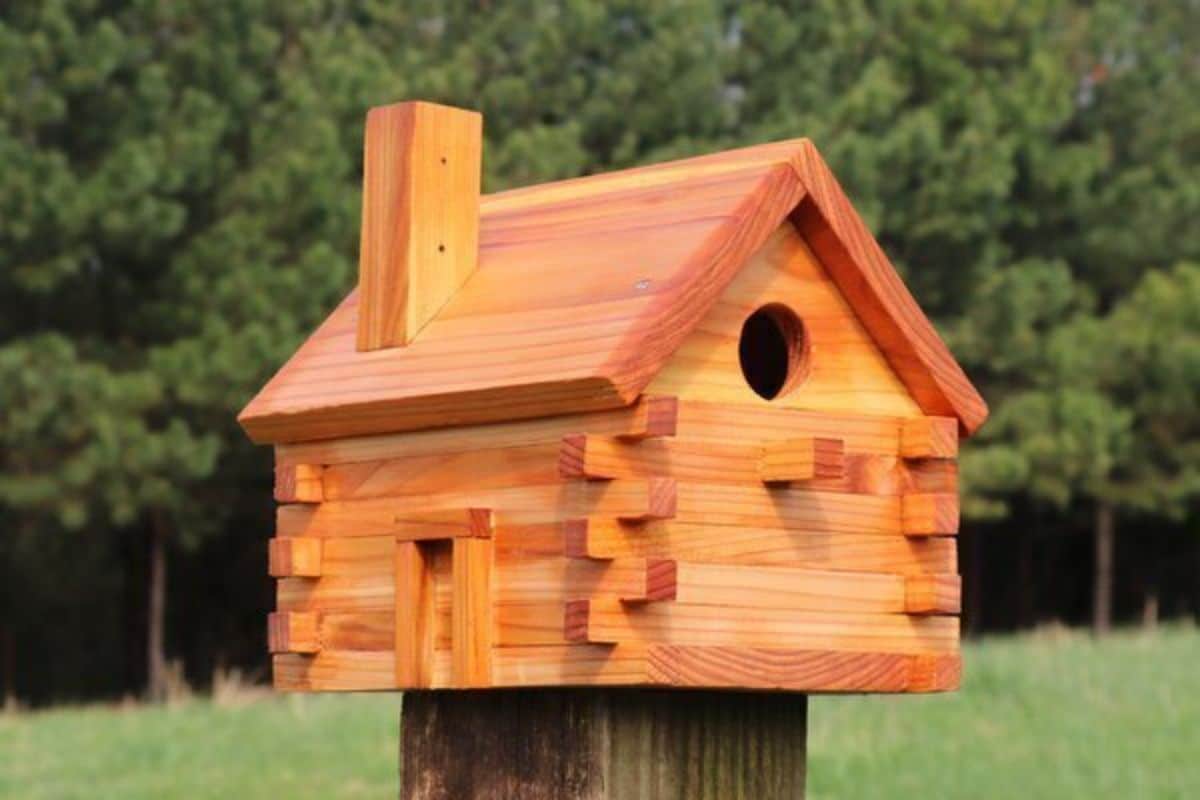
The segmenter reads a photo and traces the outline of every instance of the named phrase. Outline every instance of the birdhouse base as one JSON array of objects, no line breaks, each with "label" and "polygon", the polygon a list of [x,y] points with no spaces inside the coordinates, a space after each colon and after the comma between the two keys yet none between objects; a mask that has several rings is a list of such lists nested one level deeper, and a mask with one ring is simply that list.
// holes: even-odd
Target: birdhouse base
[{"label": "birdhouse base", "polygon": [[807,697],[793,694],[611,689],[533,689],[468,691],[411,691],[404,694],[400,751],[402,799],[411,800],[781,800],[805,797]]}]

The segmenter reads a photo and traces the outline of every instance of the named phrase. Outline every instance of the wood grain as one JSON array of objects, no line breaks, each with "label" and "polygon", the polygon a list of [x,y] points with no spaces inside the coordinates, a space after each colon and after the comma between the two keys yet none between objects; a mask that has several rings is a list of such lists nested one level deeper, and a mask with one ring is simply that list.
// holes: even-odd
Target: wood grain
[{"label": "wood grain", "polygon": [[[695,400],[762,407],[772,407],[910,417],[921,414],[921,410],[840,291],[793,225],[786,223],[778,227],[746,263],[696,327],[645,388],[647,392],[676,395],[684,402]],[[799,318],[804,333],[801,343],[788,336],[798,353],[795,379],[787,382],[780,394],[767,401],[751,388],[742,370],[739,356],[744,322],[764,306],[783,306]]]},{"label": "wood grain", "polygon": [[322,647],[319,629],[319,615],[309,612],[273,612],[268,617],[268,650],[272,653],[317,653]]},{"label": "wood grain", "polygon": [[695,647],[672,645],[656,645],[647,649],[648,675],[652,681],[670,686],[835,693],[842,692],[904,692],[909,690],[916,656],[900,653],[858,653],[818,650],[722,647]]},{"label": "wood grain", "polygon": [[409,509],[400,510],[392,515],[391,530],[397,541],[410,541],[464,538],[490,538],[492,531],[491,510],[476,508],[458,509],[415,510]]},{"label": "wood grain", "polygon": [[341,651],[386,651],[394,654],[396,625],[393,610],[383,611],[356,611],[352,612],[334,611],[318,613],[318,635],[322,650],[327,649]]},{"label": "wood grain", "polygon": [[[276,588],[276,607],[280,610],[380,610],[392,608],[395,600],[393,577],[382,570],[378,575],[362,575],[350,577],[323,577],[317,580],[292,578],[278,580]],[[382,561],[385,568],[388,562]]]},{"label": "wood grain", "polygon": [[835,481],[846,476],[846,464],[844,444],[840,439],[820,437],[802,437],[763,444],[759,461],[758,474],[764,483],[783,483],[821,479]]},{"label": "wood grain", "polygon": [[907,535],[912,536],[946,534],[954,534],[958,532],[959,524],[959,499],[956,494],[942,493],[916,493],[903,496],[901,508],[903,532]]},{"label": "wood grain", "polygon": [[408,800],[776,800],[800,800],[804,797],[807,701],[802,695],[782,697],[720,692],[685,692],[558,689],[480,693],[420,692],[405,697],[400,796]]},{"label": "wood grain", "polygon": [[640,450],[636,446],[625,444],[611,437],[591,436],[584,434],[571,434],[563,437],[559,452],[558,467],[559,475],[564,478],[612,479],[630,471],[627,462],[631,459],[631,454]]},{"label": "wood grain", "polygon": [[[925,576],[867,572],[838,571],[786,566],[754,566],[631,558],[599,560],[546,557],[506,561],[498,566],[496,603],[504,605],[534,602],[559,602],[611,595],[623,600],[672,599],[681,603],[759,609],[887,613],[957,613],[959,578],[955,575],[938,574]],[[659,592],[647,588],[656,567],[662,571]]]},{"label": "wood grain", "polygon": [[913,659],[907,691],[916,692],[954,691],[960,687],[962,671],[961,655],[955,654],[922,654]]},{"label": "wood grain", "polygon": [[433,685],[433,664],[435,612],[433,578],[426,551],[428,545],[418,542],[395,542],[394,574],[395,676],[396,685],[402,687],[428,687]]},{"label": "wood grain", "polygon": [[868,652],[956,652],[958,644],[958,619],[953,617],[790,610],[723,606],[693,605],[677,602],[627,605],[612,597],[569,601],[565,606],[554,604],[534,604],[499,607],[499,643],[521,645],[558,643],[563,640],[596,643],[641,643],[770,647]]},{"label": "wood grain", "polygon": [[274,687],[282,691],[363,691],[396,689],[394,653],[386,651],[350,651],[342,652],[326,650],[314,655],[276,654],[272,660]]},{"label": "wood grain", "polygon": [[558,445],[547,443],[470,451],[402,456],[395,458],[329,466],[326,471],[327,500],[350,500],[392,496],[407,496],[433,494],[455,490],[467,486],[477,489],[499,489],[508,487],[556,483],[560,480],[555,464]]},{"label": "wood grain", "polygon": [[276,530],[278,536],[316,536],[323,537],[391,535],[411,539],[437,539],[473,535],[471,517],[462,507],[463,503],[476,501],[501,514],[508,525],[525,525],[556,521],[594,514],[630,520],[662,519],[673,516],[677,505],[677,486],[672,479],[653,479],[521,487],[485,491],[466,491],[426,496],[328,502],[318,506],[288,505],[277,508]]},{"label": "wood grain", "polygon": [[876,573],[819,570],[791,567],[774,567],[678,562],[675,599],[681,603],[752,609],[887,613],[906,613],[906,577],[897,575]]},{"label": "wood grain", "polygon": [[278,464],[275,469],[274,497],[277,503],[318,503],[324,500],[322,466],[313,464]]},{"label": "wood grain", "polygon": [[[719,591],[723,581],[733,580],[747,596],[758,596],[757,602],[780,605],[809,593],[813,607],[827,607],[837,600],[837,591],[859,593],[858,580],[895,590],[863,589],[865,596],[846,600],[854,605],[869,604],[877,610],[905,611],[899,579],[906,575],[949,575],[955,568],[954,540],[943,537],[912,538],[810,534],[785,535],[778,531],[731,529],[711,531],[685,529],[633,531],[628,542],[626,532],[618,529],[614,543],[590,539],[590,559],[567,558],[561,553],[537,553],[506,542],[507,529],[499,528],[495,542],[495,603],[512,604],[525,600],[556,601],[602,594],[634,598],[642,596],[648,562],[655,560],[686,560],[680,580],[711,580]],[[389,554],[394,544],[386,537],[347,537],[325,540],[327,545],[346,552],[361,548],[362,556],[346,556],[332,574],[316,579],[285,579],[278,582],[276,605],[279,610],[387,610],[393,608],[395,583],[389,558],[375,543],[383,541]],[[783,599],[771,600],[767,586],[776,585]],[[793,586],[787,582],[794,577],[809,578],[808,582]],[[848,575],[840,590],[835,576],[841,573]]]},{"label": "wood grain", "polygon": [[506,203],[504,198],[484,198],[481,205],[480,266],[408,347],[359,352],[354,345],[361,296],[353,291],[238,417],[255,441],[289,442],[537,417],[618,407],[631,404],[745,261],[797,203],[803,193],[787,163],[742,163],[655,186],[637,177],[575,186],[575,197]]},{"label": "wood grain", "polygon": [[407,432],[276,445],[276,462],[282,464],[317,463],[327,465],[344,465],[410,457],[433,457],[475,453],[494,449],[558,443],[564,435],[581,431],[602,435],[647,438],[652,419],[663,436],[675,428],[679,405],[674,399],[642,395],[633,405],[609,410]]},{"label": "wood grain", "polygon": [[789,218],[925,415],[955,416],[966,434],[978,428],[987,409],[858,216],[810,142],[797,140],[486,197],[481,204],[479,267],[412,345],[360,353],[355,346],[360,300],[353,292],[238,417],[255,441],[286,442],[573,413],[627,405],[644,390],[710,310],[753,253]]},{"label": "wood grain", "polygon": [[905,612],[913,614],[959,614],[961,610],[961,578],[957,575],[910,575],[905,578]]},{"label": "wood grain", "polygon": [[491,685],[491,656],[493,637],[492,603],[493,545],[489,540],[473,538],[455,539],[452,545],[452,589],[453,593],[451,613],[452,661],[454,685],[467,688],[482,688]]},{"label": "wood grain", "polygon": [[425,102],[405,102],[370,109],[365,126],[363,192],[358,294],[360,298],[356,342],[357,351],[366,351],[408,345],[474,272],[478,263],[479,207],[482,155],[482,116],[476,112]]},{"label": "wood grain", "polygon": [[808,693],[879,692],[924,692],[945,691],[958,688],[959,656],[948,654],[850,653],[834,651],[762,648],[698,647],[656,644],[647,649],[648,673],[652,681],[674,686],[744,688],[763,690],[802,691]]},{"label": "wood grain", "polygon": [[987,406],[921,310],[811,141],[802,139],[791,161],[806,191],[806,198],[795,210],[791,218],[926,415],[955,416],[965,434],[972,434],[987,417]]},{"label": "wood grain", "polygon": [[274,538],[268,541],[268,573],[275,578],[292,577],[319,577],[322,573],[322,543],[320,539],[309,537],[293,537],[289,538]]},{"label": "wood grain", "polygon": [[297,504],[279,506],[276,512],[276,532],[279,537],[308,536],[369,536],[390,535],[398,541],[425,541],[468,537],[487,538],[492,534],[491,510],[441,505],[429,508],[416,499],[404,504],[388,498],[354,502],[327,502],[316,506]]},{"label": "wood grain", "polygon": [[[934,533],[931,527],[949,527],[952,495],[907,495],[919,499],[908,502],[913,530],[901,530],[901,497],[852,494],[783,487],[739,486],[677,482],[669,478],[640,480],[592,481],[493,490],[463,491],[426,496],[326,502],[318,506],[286,505],[277,510],[276,535],[329,537],[391,534],[408,537],[447,538],[427,533],[432,528],[411,523],[410,514],[460,510],[468,502],[491,508],[508,525],[531,525],[594,516],[616,517],[630,520],[675,518],[683,522],[722,526],[803,528],[812,531],[888,534],[892,535]],[[944,497],[931,505],[920,497]]]},{"label": "wood grain", "polygon": [[935,417],[919,417],[905,420],[901,422],[900,455],[905,458],[920,459],[954,459],[958,453],[958,426],[955,418]]},{"label": "wood grain", "polygon": [[[956,654],[909,654],[798,649],[663,645],[584,645],[502,647],[493,650],[493,686],[510,688],[560,686],[676,686],[694,688],[781,690],[816,694],[848,692],[929,692],[957,690],[961,677],[961,658]],[[284,691],[358,691],[396,688],[392,653],[384,651],[325,651],[315,654],[277,654],[272,658],[275,688]],[[449,651],[444,651],[434,657],[433,688],[451,687]]]},{"label": "wood grain", "polygon": [[686,440],[707,443],[733,442],[760,444],[771,441],[807,436],[842,439],[847,452],[872,453],[894,457],[898,454],[900,417],[886,415],[851,413],[843,410],[822,412],[774,406],[764,403],[754,405],[708,402],[702,399],[680,399],[677,436]]},{"label": "wood grain", "polygon": [[[627,442],[618,437],[586,434],[566,436],[561,444],[539,444],[445,454],[417,455],[327,467],[325,472],[326,500],[347,500],[379,497],[435,494],[469,486],[479,490],[549,484],[586,477],[589,470],[595,478],[638,479],[668,475],[682,481],[756,485],[762,482],[760,463],[763,446],[755,443],[701,441],[681,438]],[[827,491],[872,494],[899,494],[914,491],[957,491],[957,465],[952,459],[902,459],[895,455],[849,452],[841,460],[844,469],[835,477],[819,477],[806,481],[806,487]]]},{"label": "wood grain", "polygon": [[632,427],[630,431],[619,434],[625,438],[637,440],[646,438],[674,436],[677,430],[678,398],[667,396],[660,396],[646,395],[636,404]]},{"label": "wood grain", "polygon": [[677,591],[677,566],[675,560],[656,558],[629,558],[600,561],[583,560],[558,557],[503,559],[497,568],[495,602],[499,605],[533,602],[558,602],[595,595],[610,595],[626,601],[661,601],[674,599]]},{"label": "wood grain", "polygon": [[557,549],[535,537],[533,529],[497,530],[497,549],[527,557],[533,554],[561,554],[577,558],[608,559],[634,557],[670,557],[692,562],[737,565],[790,566],[820,569],[903,574],[949,573],[956,569],[957,559],[954,538],[945,537],[904,538],[869,534],[836,533],[749,526],[715,526],[674,521],[653,522],[638,526],[618,524],[608,519],[589,518],[536,530],[549,538],[556,529],[563,546]]}]

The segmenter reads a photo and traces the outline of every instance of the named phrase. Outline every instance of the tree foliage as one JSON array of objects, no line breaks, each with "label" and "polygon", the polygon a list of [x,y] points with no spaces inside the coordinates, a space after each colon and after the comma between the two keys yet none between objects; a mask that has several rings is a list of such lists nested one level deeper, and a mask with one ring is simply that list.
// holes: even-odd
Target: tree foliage
[{"label": "tree foliage", "polygon": [[1195,521],[1200,483],[1200,317],[1200,69],[1200,7],[1195,0],[965,0],[729,0],[394,3],[377,0],[177,0],[14,0],[0,8],[0,508],[28,536],[76,531],[115,537],[143,531],[151,514],[167,514],[180,546],[241,534],[236,516],[247,504],[243,478],[265,468],[233,423],[233,415],[354,282],[357,242],[362,118],[367,107],[409,96],[479,108],[485,114],[485,184],[497,189],[796,135],[813,137],[994,408],[993,419],[964,459],[972,516],[1003,516],[1020,499],[1061,511],[1103,495],[1134,513]]}]

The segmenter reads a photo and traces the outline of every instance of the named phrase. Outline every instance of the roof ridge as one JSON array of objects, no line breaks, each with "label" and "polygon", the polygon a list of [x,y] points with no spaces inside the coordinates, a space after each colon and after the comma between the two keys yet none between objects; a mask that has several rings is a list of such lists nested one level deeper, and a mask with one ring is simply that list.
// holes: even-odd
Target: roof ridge
[{"label": "roof ridge", "polygon": [[[610,191],[629,186],[648,187],[669,183],[684,177],[691,178],[708,175],[715,176],[746,170],[760,170],[766,166],[793,162],[806,145],[812,146],[807,137],[764,143],[720,152],[692,156],[617,170],[597,173],[507,189],[483,195],[481,199],[481,212],[509,210],[516,200],[521,207],[531,207],[555,202],[558,195],[575,192],[584,187],[594,190],[596,186],[611,184]],[[527,198],[531,199],[523,204],[519,201]]]}]

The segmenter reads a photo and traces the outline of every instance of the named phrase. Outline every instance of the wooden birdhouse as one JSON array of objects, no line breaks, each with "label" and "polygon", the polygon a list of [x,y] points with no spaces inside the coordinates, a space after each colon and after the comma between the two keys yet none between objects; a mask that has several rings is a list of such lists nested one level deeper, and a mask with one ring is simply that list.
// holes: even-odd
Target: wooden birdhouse
[{"label": "wooden birdhouse", "polygon": [[954,689],[960,680],[957,443],[983,423],[987,408],[902,282],[811,142],[801,139],[480,196],[481,117],[424,102],[372,109],[367,124],[359,284],[238,417],[251,438],[276,448],[277,529],[270,543],[270,572],[279,587],[269,629],[276,687],[293,690],[602,686],[904,693]]}]

